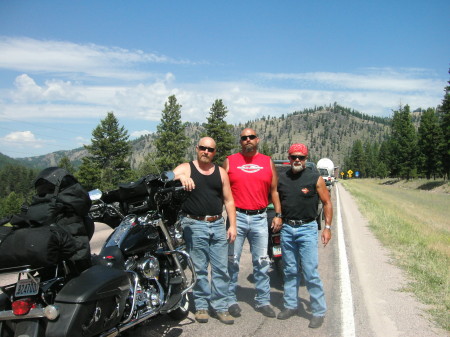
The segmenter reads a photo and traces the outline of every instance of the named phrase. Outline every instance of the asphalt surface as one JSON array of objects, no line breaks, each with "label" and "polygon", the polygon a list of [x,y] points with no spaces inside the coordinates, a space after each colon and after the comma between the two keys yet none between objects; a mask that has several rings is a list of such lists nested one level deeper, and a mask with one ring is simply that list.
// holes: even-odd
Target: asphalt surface
[{"label": "asphalt surface", "polygon": [[[241,268],[237,297],[243,312],[233,325],[226,325],[211,317],[208,323],[200,324],[194,320],[192,301],[188,318],[176,322],[166,315],[160,315],[150,319],[127,331],[122,335],[135,337],[218,336],[248,337],[253,336],[271,337],[282,336],[316,336],[371,337],[450,336],[448,332],[436,327],[426,312],[426,307],[418,302],[412,295],[400,290],[409,282],[403,272],[393,265],[389,251],[382,247],[369,230],[367,222],[361,215],[355,202],[338,182],[332,191],[332,196],[334,211],[332,239],[325,248],[319,243],[319,270],[324,286],[328,309],[324,324],[320,329],[308,329],[310,315],[309,306],[309,297],[305,287],[300,287],[299,296],[301,305],[298,315],[284,321],[265,317],[254,309],[254,286],[249,246],[245,244],[241,262]],[[280,275],[275,269],[271,269],[271,302],[277,314],[282,308],[282,299],[283,289]],[[111,231],[106,225],[96,224],[96,232],[91,242],[92,252],[97,252]],[[0,281],[3,285],[6,279],[0,276]]]},{"label": "asphalt surface", "polygon": [[[129,336],[143,337],[158,336],[194,336],[198,337],[215,336],[233,336],[237,337],[264,336],[316,336],[371,337],[450,336],[448,332],[436,327],[425,310],[425,306],[417,301],[411,294],[400,290],[408,281],[403,272],[393,265],[388,250],[382,247],[370,231],[367,222],[361,215],[355,202],[346,190],[337,183],[332,192],[334,212],[332,239],[325,248],[319,243],[319,270],[324,286],[328,310],[323,326],[317,330],[308,328],[310,315],[309,308],[309,297],[305,287],[300,287],[299,296],[301,305],[299,315],[283,321],[265,317],[253,309],[254,287],[249,246],[244,246],[237,297],[243,312],[233,325],[225,325],[211,317],[208,323],[201,324],[194,321],[193,306],[187,319],[177,322],[165,316],[157,316],[125,334]],[[271,301],[277,314],[282,309],[282,281],[276,270],[271,269]],[[349,289],[350,293],[346,292],[345,288]]]}]

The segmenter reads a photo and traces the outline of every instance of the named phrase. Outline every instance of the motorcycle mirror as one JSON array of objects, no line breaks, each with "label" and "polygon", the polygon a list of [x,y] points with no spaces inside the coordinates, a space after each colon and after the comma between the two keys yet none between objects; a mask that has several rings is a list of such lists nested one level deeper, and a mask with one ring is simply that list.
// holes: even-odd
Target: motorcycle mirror
[{"label": "motorcycle mirror", "polygon": [[175,177],[175,175],[173,171],[166,171],[162,173],[160,177],[160,180],[164,182],[173,181]]},{"label": "motorcycle mirror", "polygon": [[88,192],[89,196],[92,201],[98,200],[102,197],[102,193],[99,189],[95,189],[93,190],[92,190]]}]

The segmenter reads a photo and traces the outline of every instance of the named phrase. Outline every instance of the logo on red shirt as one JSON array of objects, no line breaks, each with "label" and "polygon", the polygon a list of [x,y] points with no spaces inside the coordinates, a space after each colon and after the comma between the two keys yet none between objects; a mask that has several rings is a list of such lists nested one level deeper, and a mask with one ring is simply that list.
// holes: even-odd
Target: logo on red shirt
[{"label": "logo on red shirt", "polygon": [[264,168],[260,166],[255,164],[244,164],[246,165],[238,166],[237,168],[247,173],[254,173],[258,172],[258,171],[263,169]]},{"label": "logo on red shirt", "polygon": [[301,191],[305,194],[309,193],[309,189],[305,187],[305,189],[304,187]]}]

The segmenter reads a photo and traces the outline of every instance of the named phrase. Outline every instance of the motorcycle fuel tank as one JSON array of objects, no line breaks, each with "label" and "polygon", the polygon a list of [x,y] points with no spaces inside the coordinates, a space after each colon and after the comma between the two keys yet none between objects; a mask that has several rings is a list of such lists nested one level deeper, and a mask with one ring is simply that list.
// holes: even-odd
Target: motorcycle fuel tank
[{"label": "motorcycle fuel tank", "polygon": [[114,246],[118,246],[123,253],[127,256],[141,252],[146,252],[156,250],[159,244],[159,233],[157,228],[150,223],[141,223],[136,215],[129,215],[123,219],[119,227],[118,226],[108,239],[104,247]]}]

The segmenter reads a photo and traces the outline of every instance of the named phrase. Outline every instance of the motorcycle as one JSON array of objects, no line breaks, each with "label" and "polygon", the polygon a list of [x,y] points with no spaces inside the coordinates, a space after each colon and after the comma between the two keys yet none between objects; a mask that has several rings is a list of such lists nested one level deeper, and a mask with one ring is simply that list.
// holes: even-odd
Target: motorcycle
[{"label": "motorcycle", "polygon": [[166,172],[160,176],[150,175],[131,183],[119,185],[119,189],[104,193],[96,189],[89,193],[93,202],[89,215],[93,220],[104,222],[114,228],[98,255],[92,256],[92,266],[75,276],[67,260],[50,267],[37,268],[28,266],[14,267],[0,272],[15,273],[17,282],[1,287],[0,302],[0,336],[5,337],[22,336],[43,337],[115,336],[158,314],[167,314],[175,319],[183,319],[188,315],[189,301],[188,293],[197,281],[192,260],[185,251],[181,227],[178,221],[178,213],[186,192],[173,181],[173,172]]},{"label": "motorcycle", "polygon": [[282,279],[284,278],[283,267],[282,255],[281,244],[281,238],[280,231],[274,233],[271,227],[272,221],[275,215],[275,211],[272,203],[268,205],[267,212],[267,219],[269,236],[268,243],[268,252],[267,250],[268,255],[271,260],[272,264],[276,270],[280,275]]}]

